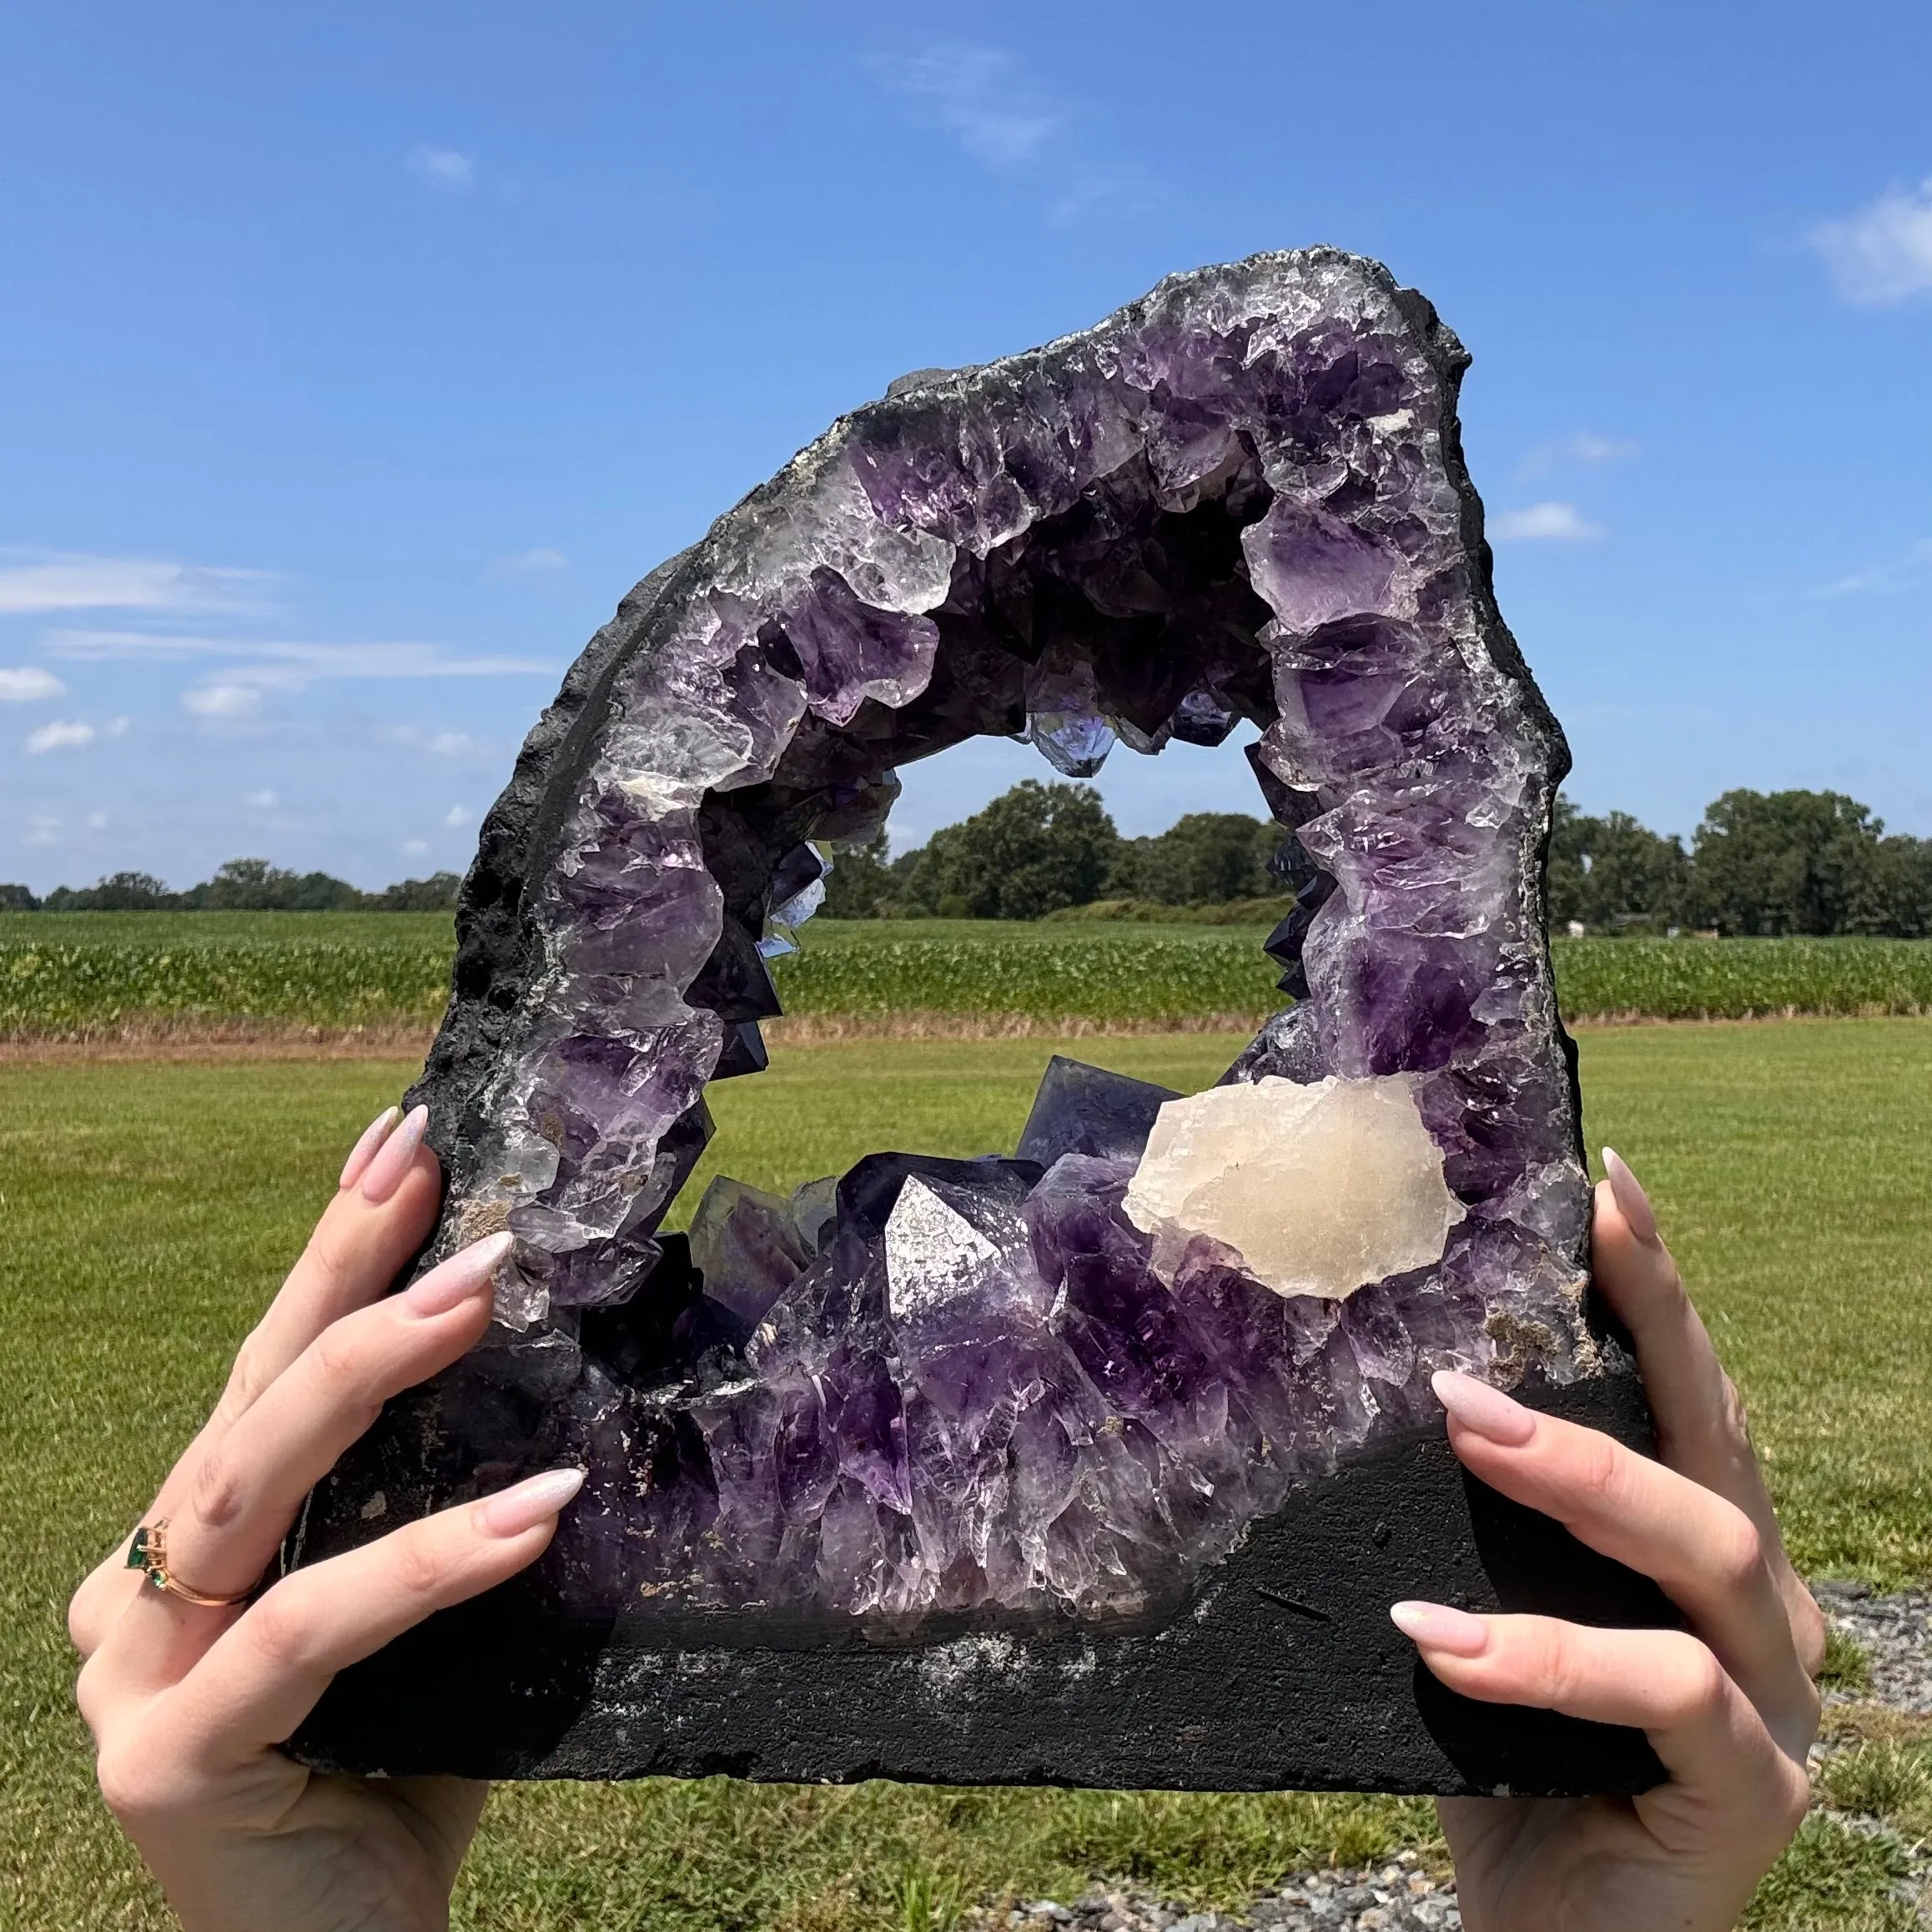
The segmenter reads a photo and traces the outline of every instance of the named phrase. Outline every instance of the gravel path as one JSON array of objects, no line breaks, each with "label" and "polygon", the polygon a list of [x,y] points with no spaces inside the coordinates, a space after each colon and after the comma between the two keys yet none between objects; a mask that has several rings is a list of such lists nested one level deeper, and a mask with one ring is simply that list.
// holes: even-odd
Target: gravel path
[{"label": "gravel path", "polygon": [[1436,1884],[1418,1869],[1415,1854],[1406,1854],[1379,1869],[1322,1871],[1299,1874],[1277,1892],[1260,1898],[1236,1917],[1210,1912],[1192,1914],[1136,1891],[1095,1886],[1069,1904],[1046,1899],[1029,1904],[1007,1914],[1007,1925],[1029,1932],[1241,1932],[1247,1927],[1266,1932],[1437,1932],[1462,1926],[1452,1888]]},{"label": "gravel path", "polygon": [[[1439,1932],[1462,1925],[1453,1884],[1436,1884],[1421,1870],[1413,1853],[1374,1869],[1302,1872],[1235,1914],[1190,1912],[1144,1892],[1095,1885],[1075,1900],[1034,1900],[1008,1913],[975,1915],[984,1932]],[[1872,1688],[1856,1695],[1904,1713],[1932,1715],[1932,1592],[1907,1592],[1885,1597],[1855,1582],[1816,1585],[1815,1593],[1831,1621],[1862,1647],[1870,1663]],[[1929,1874],[1916,1861],[1906,1889],[1918,1893]]]},{"label": "gravel path", "polygon": [[1865,1695],[1896,1710],[1919,1714],[1932,1714],[1932,1593],[1914,1591],[1881,1597],[1864,1584],[1832,1582],[1816,1585],[1814,1592],[1832,1622],[1863,1647],[1869,1662],[1873,1686]]}]

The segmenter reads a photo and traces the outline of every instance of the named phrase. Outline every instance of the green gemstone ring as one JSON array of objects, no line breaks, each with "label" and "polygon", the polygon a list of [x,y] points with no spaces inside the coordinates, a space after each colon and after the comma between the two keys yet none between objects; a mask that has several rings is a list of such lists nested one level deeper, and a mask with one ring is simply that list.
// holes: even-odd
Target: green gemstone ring
[{"label": "green gemstone ring", "polygon": [[167,1519],[159,1519],[150,1525],[140,1525],[133,1534],[125,1567],[142,1572],[149,1585],[199,1607],[225,1607],[244,1602],[254,1592],[250,1589],[233,1596],[208,1596],[189,1588],[169,1571],[166,1548]]}]

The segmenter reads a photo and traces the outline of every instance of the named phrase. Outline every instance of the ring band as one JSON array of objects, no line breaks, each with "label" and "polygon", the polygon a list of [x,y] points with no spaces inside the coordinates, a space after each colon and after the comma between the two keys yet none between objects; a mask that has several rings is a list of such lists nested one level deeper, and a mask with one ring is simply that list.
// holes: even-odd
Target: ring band
[{"label": "ring band", "polygon": [[244,1602],[254,1593],[253,1587],[232,1596],[209,1596],[191,1590],[169,1572],[166,1547],[167,1519],[159,1519],[150,1525],[142,1525],[134,1531],[125,1566],[142,1572],[148,1583],[156,1588],[198,1607],[227,1607]]}]

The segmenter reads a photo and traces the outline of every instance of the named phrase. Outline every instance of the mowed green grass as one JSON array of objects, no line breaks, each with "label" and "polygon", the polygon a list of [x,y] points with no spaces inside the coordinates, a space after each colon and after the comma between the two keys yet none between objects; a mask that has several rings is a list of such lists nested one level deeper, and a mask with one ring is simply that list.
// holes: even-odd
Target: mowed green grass
[{"label": "mowed green grass", "polygon": [[[0,1403],[10,1441],[0,1476],[0,1925],[161,1928],[166,1914],[93,1797],[60,1613],[74,1580],[128,1525],[219,1386],[232,1350],[297,1249],[351,1138],[410,1073],[395,1062],[111,1065],[70,1062],[0,1066]],[[1889,1581],[1932,1575],[1932,1022],[1889,1020],[1598,1031],[1582,1042],[1589,1129],[1637,1164],[1741,1383],[1802,1564]],[[1064,1895],[1095,1871],[1137,1878],[1179,1898],[1235,1903],[1286,1869],[1412,1845],[1439,1857],[1426,1806],[1367,1799],[757,1788],[712,1782],[506,1789],[495,1798],[458,1900],[461,1924],[526,1929],[926,1927],[1002,1889]],[[786,1049],[766,1074],[712,1089],[721,1132],[709,1163],[764,1185],[788,1185],[883,1147],[969,1154],[1013,1145],[1051,1041],[893,1043]],[[1887,1863],[1824,1822],[1761,1899],[1758,1923],[1792,1927],[1846,1923],[1883,1889]],[[1210,1081],[1238,1042],[1196,1035],[1077,1042],[1068,1050],[1183,1089]]]}]

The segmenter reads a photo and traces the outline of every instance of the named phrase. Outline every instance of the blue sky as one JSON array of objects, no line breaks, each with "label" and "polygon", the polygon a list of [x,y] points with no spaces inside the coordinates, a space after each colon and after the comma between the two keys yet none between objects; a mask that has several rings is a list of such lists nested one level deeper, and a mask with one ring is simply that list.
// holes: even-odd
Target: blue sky
[{"label": "blue sky", "polygon": [[[1732,785],[1848,789],[1899,828],[1932,835],[1932,10],[1919,5],[1540,3],[1211,9],[1125,0],[929,8],[878,3],[536,6],[40,4],[0,13],[0,868],[40,889],[135,866],[183,885],[240,853],[373,884],[468,861],[477,820],[566,664],[631,584],[848,408],[909,368],[984,360],[1091,322],[1176,268],[1322,240],[1376,254],[1433,299],[1477,358],[1464,395],[1467,450],[1493,521],[1502,605],[1573,742],[1576,797],[1688,833],[1707,800]],[[1255,806],[1234,757],[1173,749],[1155,762],[1117,751],[1100,783],[1124,830],[1155,830],[1185,808]],[[1044,764],[1014,745],[982,743],[913,769],[896,832],[912,840]]]}]

